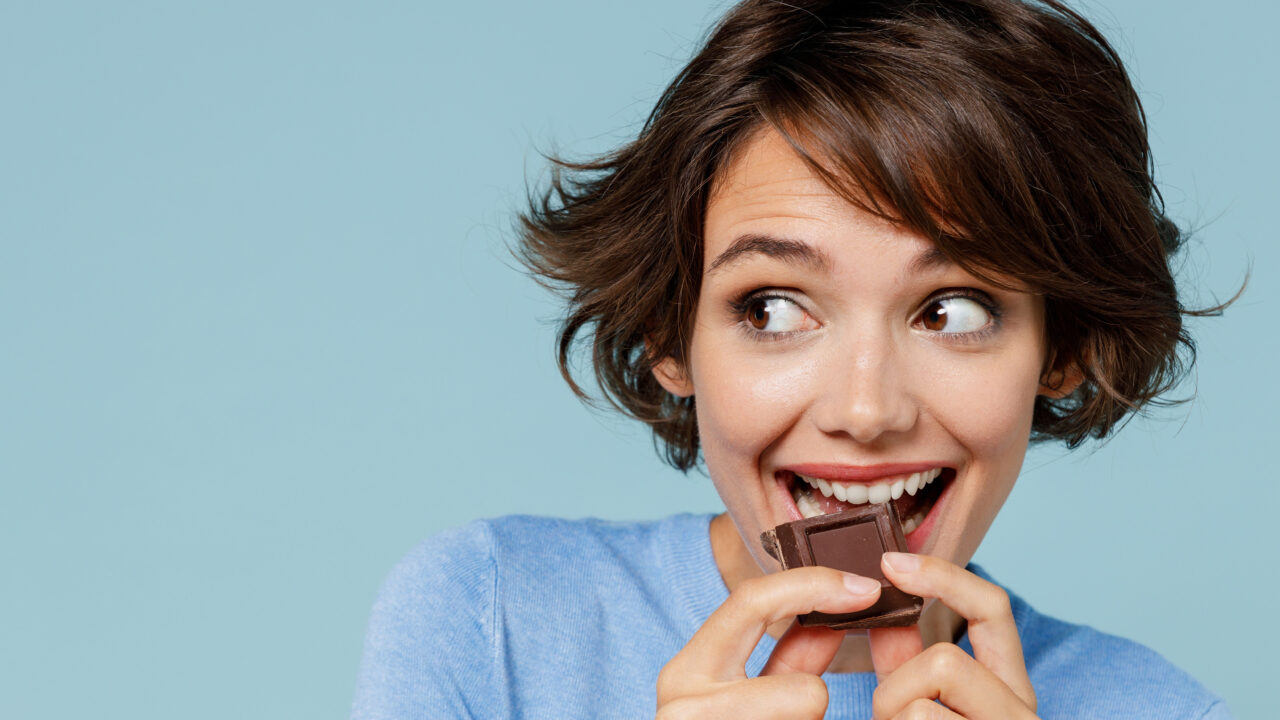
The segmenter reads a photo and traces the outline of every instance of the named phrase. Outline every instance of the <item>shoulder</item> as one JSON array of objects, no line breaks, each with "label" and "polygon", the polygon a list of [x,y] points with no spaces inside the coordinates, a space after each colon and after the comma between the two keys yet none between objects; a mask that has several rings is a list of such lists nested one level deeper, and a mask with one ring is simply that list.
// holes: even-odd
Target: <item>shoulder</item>
[{"label": "shoulder", "polygon": [[391,570],[384,581],[374,605],[369,631],[369,641],[406,637],[406,633],[419,634],[425,629],[423,625],[438,615],[437,611],[445,607],[457,610],[463,614],[453,616],[451,626],[456,626],[459,620],[467,619],[469,632],[476,637],[491,636],[490,614],[495,576],[492,534],[482,522],[444,531],[412,548]]},{"label": "shoulder", "polygon": [[615,522],[596,519],[571,520],[528,516],[511,516],[485,521],[500,600],[513,612],[507,616],[514,620],[518,610],[537,607],[544,603],[557,609],[550,614],[570,614],[575,606],[616,614],[640,609],[635,601],[655,597],[653,590],[671,584],[666,557],[671,547],[691,543],[700,522],[692,516],[676,516],[651,522]]},{"label": "shoulder", "polygon": [[478,635],[493,634],[492,613],[495,598],[517,590],[523,598],[529,593],[581,592],[585,588],[602,586],[600,581],[610,576],[643,584],[662,581],[665,547],[688,542],[706,529],[706,518],[684,515],[648,522],[614,522],[595,519],[571,520],[530,516],[510,516],[476,521],[432,536],[408,552],[387,575],[375,605],[371,634],[386,624],[402,634],[404,622],[421,622],[447,606],[472,619]]},{"label": "shoulder", "polygon": [[518,559],[523,563],[559,563],[571,566],[583,563],[618,563],[636,565],[649,565],[655,562],[655,553],[677,517],[647,522],[616,522],[592,518],[570,519],[515,515],[476,522],[483,526],[491,542],[491,548],[497,561]]},{"label": "shoulder", "polygon": [[483,687],[483,667],[492,656],[495,636],[493,592],[495,577],[491,534],[481,522],[442,532],[409,551],[389,572],[377,596],[369,619],[352,717],[367,718],[398,717],[437,713],[458,717],[485,715]]},{"label": "shoulder", "polygon": [[432,535],[405,554],[386,576],[375,603],[370,628],[370,640],[377,640],[383,630],[402,638],[413,627],[445,616],[441,611],[448,610],[448,624],[456,626],[461,618],[468,620],[475,637],[493,636],[493,606],[497,595],[513,583],[520,584],[525,577],[538,579],[537,586],[556,586],[556,580],[575,573],[576,569],[598,572],[601,564],[625,558],[643,566],[647,537],[653,533],[652,525],[611,523],[597,520],[573,520],[528,516],[510,516],[476,521]]},{"label": "shoulder", "polygon": [[1185,718],[1189,720],[1229,717],[1221,700],[1192,677],[1156,652],[1136,642],[1041,614],[1014,593],[1008,592],[1021,639],[1028,672],[1035,688],[1041,717],[1148,718]]},{"label": "shoulder", "polygon": [[[461,717],[504,716],[514,707],[567,707],[575,703],[596,703],[566,716],[596,716],[600,707],[651,702],[653,664],[677,650],[685,627],[683,608],[674,598],[668,560],[673,546],[706,544],[707,517],[676,516],[653,522],[632,523],[517,516],[477,521],[433,536],[410,551],[387,576],[370,617],[353,714],[357,718],[428,716]],[[567,695],[559,678],[594,675],[607,679],[596,693]],[[606,649],[626,646],[627,653],[613,654]]]},{"label": "shoulder", "polygon": [[463,526],[443,531],[425,540],[407,553],[388,574],[379,596],[378,604],[394,607],[412,606],[427,598],[439,599],[442,592],[460,600],[473,601],[492,595],[494,582],[501,576],[528,573],[543,575],[540,571],[554,567],[559,575],[578,566],[616,563],[649,566],[658,543],[655,536],[663,532],[671,520],[643,523],[620,523],[593,519],[571,520],[555,518],[516,515],[475,521]]},{"label": "shoulder", "polygon": [[468,525],[443,531],[420,543],[403,556],[389,573],[382,586],[378,602],[382,604],[401,605],[436,596],[439,591],[447,588],[470,599],[483,595],[487,584],[493,573],[493,536],[488,526],[482,522],[475,522]]}]

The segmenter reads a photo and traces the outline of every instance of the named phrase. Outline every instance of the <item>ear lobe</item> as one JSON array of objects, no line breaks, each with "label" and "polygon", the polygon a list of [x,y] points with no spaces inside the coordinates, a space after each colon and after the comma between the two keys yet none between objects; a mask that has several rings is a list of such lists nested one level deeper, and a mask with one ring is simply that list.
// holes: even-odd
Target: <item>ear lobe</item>
[{"label": "ear lobe", "polygon": [[663,388],[672,394],[681,397],[688,397],[694,394],[693,385],[687,374],[683,365],[671,357],[665,357],[655,365],[652,372],[659,383]]},{"label": "ear lobe", "polygon": [[1048,371],[1042,376],[1037,394],[1054,399],[1062,399],[1072,394],[1083,382],[1084,376],[1077,363],[1070,363],[1064,368],[1055,368]]}]

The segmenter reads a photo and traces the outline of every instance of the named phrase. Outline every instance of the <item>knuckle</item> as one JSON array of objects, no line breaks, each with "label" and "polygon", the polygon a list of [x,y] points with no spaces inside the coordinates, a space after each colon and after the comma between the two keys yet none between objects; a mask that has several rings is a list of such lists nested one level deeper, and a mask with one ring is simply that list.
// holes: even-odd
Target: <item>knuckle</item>
[{"label": "knuckle", "polygon": [[961,670],[969,659],[968,655],[954,643],[938,643],[929,648],[926,652],[929,656],[928,660],[930,671],[940,677],[950,677]]},{"label": "knuckle", "polygon": [[669,701],[681,694],[682,682],[684,675],[673,661],[663,667],[658,676],[656,686],[656,694],[659,704]]},{"label": "knuckle", "polygon": [[755,607],[762,602],[765,591],[765,587],[764,583],[768,576],[753,578],[741,582],[738,587],[732,594],[740,605],[747,607]]},{"label": "knuckle", "polygon": [[815,717],[820,718],[825,714],[829,702],[828,689],[824,681],[818,676],[805,674],[801,676],[805,679],[805,690],[803,694],[808,701],[810,706],[814,711]]},{"label": "knuckle", "polygon": [[888,717],[891,710],[886,699],[887,695],[882,690],[883,686],[879,686],[873,691],[872,700],[872,716],[875,718],[881,718]]},{"label": "knuckle", "polygon": [[789,692],[792,696],[797,714],[802,717],[819,719],[823,717],[826,711],[829,699],[827,686],[819,676],[803,673],[798,673],[789,677],[789,684],[794,687],[789,688]]},{"label": "knuckle", "polygon": [[689,698],[679,698],[672,701],[659,705],[656,715],[657,720],[681,720],[697,718],[702,716],[698,703]]},{"label": "knuckle", "polygon": [[1012,612],[1011,604],[1008,593],[1004,589],[992,584],[986,600],[988,612],[988,617],[994,618],[998,617],[1011,616]]},{"label": "knuckle", "polygon": [[897,716],[903,720],[936,720],[943,717],[942,707],[932,700],[925,698],[917,698],[908,704],[904,711]]}]

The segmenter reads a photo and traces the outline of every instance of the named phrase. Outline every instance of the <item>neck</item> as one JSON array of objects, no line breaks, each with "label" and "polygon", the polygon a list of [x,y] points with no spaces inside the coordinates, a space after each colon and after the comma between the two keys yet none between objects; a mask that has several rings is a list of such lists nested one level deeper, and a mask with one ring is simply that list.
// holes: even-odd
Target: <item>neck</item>
[{"label": "neck", "polygon": [[[710,531],[712,552],[725,585],[731,593],[744,581],[763,574],[728,515],[723,513],[712,520]],[[965,620],[940,603],[926,600],[926,606],[918,625],[925,648],[937,642],[953,642],[963,632]],[[848,631],[839,651],[828,669],[831,672],[873,672],[873,667],[865,631]],[[793,620],[788,619],[769,626],[765,631],[776,639],[781,637]]]}]

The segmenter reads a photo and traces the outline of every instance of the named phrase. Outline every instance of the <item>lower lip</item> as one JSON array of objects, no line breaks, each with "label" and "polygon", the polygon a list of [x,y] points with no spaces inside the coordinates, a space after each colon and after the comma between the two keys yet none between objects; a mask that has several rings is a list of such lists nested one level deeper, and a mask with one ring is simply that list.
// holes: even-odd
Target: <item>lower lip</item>
[{"label": "lower lip", "polygon": [[803,519],[803,516],[798,509],[792,496],[790,491],[788,481],[780,477],[775,476],[775,483],[783,499],[783,504],[787,517],[786,522],[790,522]]}]

